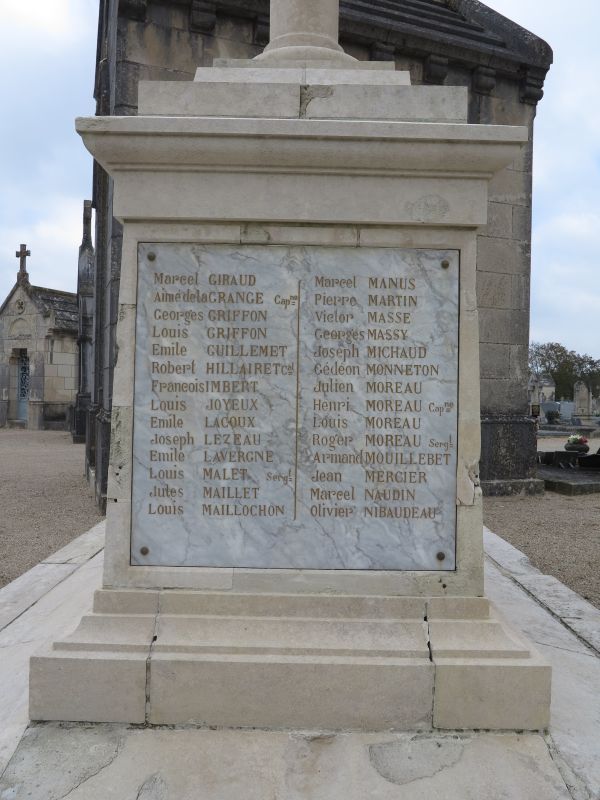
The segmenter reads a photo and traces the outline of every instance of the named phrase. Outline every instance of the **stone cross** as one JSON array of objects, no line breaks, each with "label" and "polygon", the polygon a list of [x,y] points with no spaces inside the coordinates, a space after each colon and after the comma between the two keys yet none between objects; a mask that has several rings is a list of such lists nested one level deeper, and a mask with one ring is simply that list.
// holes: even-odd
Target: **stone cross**
[{"label": "stone cross", "polygon": [[339,0],[270,0],[270,41],[264,52],[257,60],[329,61],[341,66],[356,61],[345,53],[338,43],[339,25]]},{"label": "stone cross", "polygon": [[16,252],[16,257],[20,259],[20,266],[17,278],[17,283],[27,283],[29,279],[28,273],[26,267],[27,257],[31,256],[31,251],[27,248],[26,244],[20,244],[20,250]]}]

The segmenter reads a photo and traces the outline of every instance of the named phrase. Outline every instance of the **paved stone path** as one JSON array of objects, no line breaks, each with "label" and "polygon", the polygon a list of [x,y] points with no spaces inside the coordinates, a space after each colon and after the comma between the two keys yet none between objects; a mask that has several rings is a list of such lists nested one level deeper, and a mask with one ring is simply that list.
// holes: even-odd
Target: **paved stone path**
[{"label": "paved stone path", "polygon": [[84,445],[73,445],[69,433],[49,431],[26,431],[15,429],[0,429],[0,586],[4,586],[91,527],[102,519],[88,488],[84,476]]},{"label": "paved stone path", "polygon": [[101,580],[103,527],[101,523],[0,592],[0,798],[15,800],[123,800],[127,798],[195,800],[247,800],[308,798],[362,800],[367,797],[385,800],[594,800],[600,796],[600,657],[600,613],[557,582],[533,569],[523,554],[486,530],[486,592],[501,614],[534,642],[553,666],[552,724],[549,733],[424,732],[371,734],[310,732],[214,731],[174,726],[151,728],[113,724],[35,724],[28,728],[28,660],[33,652],[72,631],[82,614],[90,611],[93,592]]}]

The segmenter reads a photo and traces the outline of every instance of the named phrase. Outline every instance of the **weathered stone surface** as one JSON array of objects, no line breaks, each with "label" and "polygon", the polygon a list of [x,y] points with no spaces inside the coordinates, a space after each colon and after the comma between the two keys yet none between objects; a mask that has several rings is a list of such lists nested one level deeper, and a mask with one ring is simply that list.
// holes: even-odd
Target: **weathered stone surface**
[{"label": "weathered stone surface", "polygon": [[518,344],[522,341],[523,333],[529,330],[529,310],[523,310],[490,308],[482,310],[480,316],[480,334],[482,343]]},{"label": "weathered stone surface", "polygon": [[531,208],[531,173],[522,172],[514,169],[504,169],[496,174],[492,179],[490,183],[490,199],[496,202]]},{"label": "weathered stone surface", "polygon": [[290,800],[323,800],[376,798],[382,800],[462,800],[469,798],[505,797],[514,800],[569,800],[570,796],[541,736],[533,735],[460,735],[389,734],[385,735],[331,734],[318,732],[272,733],[256,731],[132,730],[123,726],[67,727],[44,725],[29,731],[0,783],[0,790],[13,800],[58,800],[68,795],[70,800],[105,800],[113,795],[141,800],[196,800],[201,794],[202,800],[263,800],[268,797]]},{"label": "weathered stone surface", "polygon": [[436,687],[434,705],[434,725],[439,728],[480,729],[507,729],[542,730],[547,728],[550,722],[550,705],[551,667],[544,661],[523,664],[517,659],[502,658],[474,666],[466,664],[461,659],[439,658],[436,662]]},{"label": "weathered stone surface", "polygon": [[567,473],[559,468],[539,466],[537,472],[538,476],[545,485],[547,490],[571,496],[600,493],[600,476],[598,472],[582,471]]},{"label": "weathered stone surface", "polygon": [[4,768],[28,723],[28,658],[45,644],[72,631],[78,616],[91,608],[93,587],[99,585],[102,559],[101,554],[84,563],[54,564],[47,565],[49,569],[70,569],[67,577],[63,571],[60,582],[43,585],[39,578],[38,567],[30,571],[1,591],[11,590],[14,608],[20,609],[20,613],[0,633],[0,774]]},{"label": "weathered stone surface", "polygon": [[63,648],[59,654],[53,650],[41,651],[30,658],[29,689],[29,715],[32,720],[51,720],[143,723],[145,718],[146,656],[149,645],[141,652],[133,652],[138,635],[134,625],[122,626],[116,621],[113,628],[117,629],[116,638],[129,637],[132,643],[126,643],[120,648],[117,644],[107,653],[108,647],[93,643],[98,649],[94,657],[84,648],[80,651]]},{"label": "weathered stone surface", "polygon": [[0,797],[9,798],[29,797],[33,800],[58,800],[67,796],[108,767],[118,756],[127,736],[127,730],[117,725],[56,726],[52,726],[52,735],[48,737],[49,729],[43,726],[31,727],[25,733],[18,750],[0,781]]},{"label": "weathered stone surface", "polygon": [[75,564],[59,562],[61,563],[41,563],[0,590],[0,630],[4,628],[34,604],[51,588],[57,585],[61,582],[76,569]]},{"label": "weathered stone surface", "polygon": [[[600,796],[600,744],[596,734],[600,717],[600,694],[597,688],[600,681],[600,659],[573,631],[567,618],[563,619],[549,612],[543,601],[533,597],[519,585],[522,579],[540,572],[534,569],[522,553],[500,538],[486,531],[486,546],[492,558],[499,564],[502,572],[488,564],[486,568],[486,592],[492,601],[501,607],[504,615],[518,621],[520,630],[537,646],[553,667],[553,680],[550,735],[548,739],[555,760],[577,800],[586,800]],[[590,606],[581,599],[580,603]],[[532,591],[538,591],[532,584]]]},{"label": "weathered stone surface", "polygon": [[70,430],[70,406],[75,400],[77,389],[77,331],[77,299],[75,294],[30,285],[27,270],[17,272],[17,281],[8,295],[0,305],[0,425],[7,424],[32,430]]},{"label": "weathered stone surface", "polygon": [[[493,470],[488,462],[482,466],[481,477],[482,481],[509,480],[515,474],[520,474],[527,478],[535,478],[535,450],[532,455],[531,438],[535,439],[535,431],[532,420],[528,418],[508,418],[490,416],[485,418],[482,427],[482,447],[495,449],[496,455],[495,464]],[[517,464],[513,463],[517,459]]]},{"label": "weathered stone surface", "polygon": [[44,559],[43,564],[83,564],[102,550],[104,546],[105,532],[105,523],[102,521],[85,533],[76,538],[63,548]]},{"label": "weathered stone surface", "polygon": [[494,202],[490,202],[488,206],[488,223],[482,230],[480,235],[484,236],[513,239],[513,215],[514,209],[510,204]]},{"label": "weathered stone surface", "polygon": [[148,720],[153,724],[189,723],[195,725],[279,729],[364,730],[407,730],[431,728],[434,666],[426,659],[380,658],[309,657],[212,655],[208,657],[172,654],[156,654],[151,661],[151,696]]},{"label": "weathered stone surface", "polygon": [[483,236],[478,238],[478,269],[481,271],[510,274],[529,274],[530,245],[526,243],[518,243],[513,240]]},{"label": "weathered stone surface", "polygon": [[480,346],[481,377],[487,379],[508,378],[510,374],[510,350],[508,346],[501,344],[495,344],[485,343]]},{"label": "weathered stone surface", "polygon": [[512,231],[514,239],[520,240],[528,243],[531,239],[531,228],[532,224],[531,213],[531,209],[523,206],[514,206],[512,209]]},{"label": "weathered stone surface", "polygon": [[[552,760],[560,769],[576,798],[594,797],[600,789],[600,760],[596,733],[600,699],[596,688],[600,679],[600,661],[569,628],[572,622],[585,623],[585,610],[592,607],[580,599],[577,607],[570,591],[565,589],[571,599],[555,608],[570,616],[561,618],[551,615],[545,607],[517,584],[520,575],[534,571],[525,556],[506,542],[486,531],[486,547],[505,574],[490,566],[487,576],[486,591],[507,617],[517,621],[524,631],[541,646],[554,667],[553,719],[551,736],[547,740],[552,752]],[[91,574],[86,566],[81,568],[0,635],[3,657],[0,663],[2,682],[0,709],[0,772],[12,753],[26,724],[26,665],[29,652],[44,638],[52,638],[73,626],[81,609],[89,604],[93,587],[99,584],[98,568]],[[510,775],[510,786],[502,782],[509,779],[500,770],[509,763],[536,763],[540,769],[547,761],[547,750],[531,749],[527,742],[542,741],[541,737],[480,734],[459,739],[488,741],[484,753],[491,754],[489,742],[515,742],[508,753],[503,749],[498,758],[499,775],[493,777],[493,789],[505,787],[509,797],[544,797],[543,784],[529,784],[522,789],[523,773]],[[31,758],[19,758],[5,775],[2,789],[30,793],[39,782],[40,800],[52,797],[54,770],[37,754],[31,752]],[[123,774],[110,778],[109,788],[117,785],[124,792],[130,779],[135,790],[132,796],[145,784],[152,786],[152,777],[158,773],[167,781],[160,758],[141,745],[140,755],[145,765],[137,773],[137,759],[128,758],[123,764]],[[485,793],[488,789],[478,787],[484,771],[474,763],[473,774],[465,775],[466,785],[455,771],[439,785],[440,799],[446,800],[450,786],[461,800],[473,789]],[[401,777],[399,765],[412,766],[415,750],[409,746],[398,753],[398,766],[390,765],[388,758],[376,757],[377,767],[388,777]],[[435,734],[404,737],[386,734],[367,737],[375,747],[390,745],[393,752],[398,739],[422,743],[446,738]],[[103,799],[111,794],[103,782],[106,773],[103,769],[98,776],[99,786],[88,780],[78,791],[87,800],[97,791]],[[431,786],[413,782],[408,788],[424,800],[437,796]],[[142,734],[151,737],[154,733],[178,736],[173,748],[181,748],[186,731],[146,731]],[[75,778],[87,774],[84,761],[79,760],[76,771],[62,760],[60,766]],[[188,769],[197,764],[197,753],[206,750],[195,741],[189,750]],[[43,780],[36,780],[35,761],[43,763]],[[428,756],[423,763],[424,770],[432,757],[429,744],[422,744]],[[56,794],[60,797],[65,792],[64,784],[58,783]],[[164,752],[164,742],[158,742],[156,753]],[[220,741],[216,746],[223,754],[226,749]],[[198,780],[189,791],[197,793]],[[232,745],[231,751],[239,753],[239,747]],[[532,584],[530,589],[535,593],[539,588]],[[551,596],[560,597],[553,587]]]},{"label": "weathered stone surface", "polygon": [[479,271],[477,277],[477,286],[478,304],[481,309],[512,309],[512,276],[504,273],[489,272]]},{"label": "weathered stone surface", "polygon": [[520,479],[490,480],[482,481],[482,491],[484,496],[494,497],[503,496],[530,496],[544,494],[544,481],[536,478],[522,478]]}]

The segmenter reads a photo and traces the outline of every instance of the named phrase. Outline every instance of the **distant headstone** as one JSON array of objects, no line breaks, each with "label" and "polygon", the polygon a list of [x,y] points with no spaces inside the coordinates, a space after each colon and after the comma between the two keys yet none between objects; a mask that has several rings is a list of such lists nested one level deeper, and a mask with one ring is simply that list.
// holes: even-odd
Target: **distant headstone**
[{"label": "distant headstone", "polygon": [[592,395],[587,385],[582,381],[578,381],[574,387],[574,395],[575,413],[580,417],[590,417],[592,414]]},{"label": "distant headstone", "polygon": [[560,416],[562,420],[569,421],[572,419],[575,409],[575,404],[571,401],[560,401]]}]

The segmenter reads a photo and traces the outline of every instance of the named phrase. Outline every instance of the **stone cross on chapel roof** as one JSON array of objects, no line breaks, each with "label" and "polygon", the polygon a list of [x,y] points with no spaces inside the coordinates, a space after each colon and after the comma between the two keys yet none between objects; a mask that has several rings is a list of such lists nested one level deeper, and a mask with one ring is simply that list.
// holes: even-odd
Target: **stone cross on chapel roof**
[{"label": "stone cross on chapel roof", "polygon": [[16,257],[20,259],[20,267],[17,276],[17,284],[29,284],[29,276],[26,267],[27,257],[31,256],[31,251],[27,248],[26,244],[20,244],[20,251],[16,251]]}]

